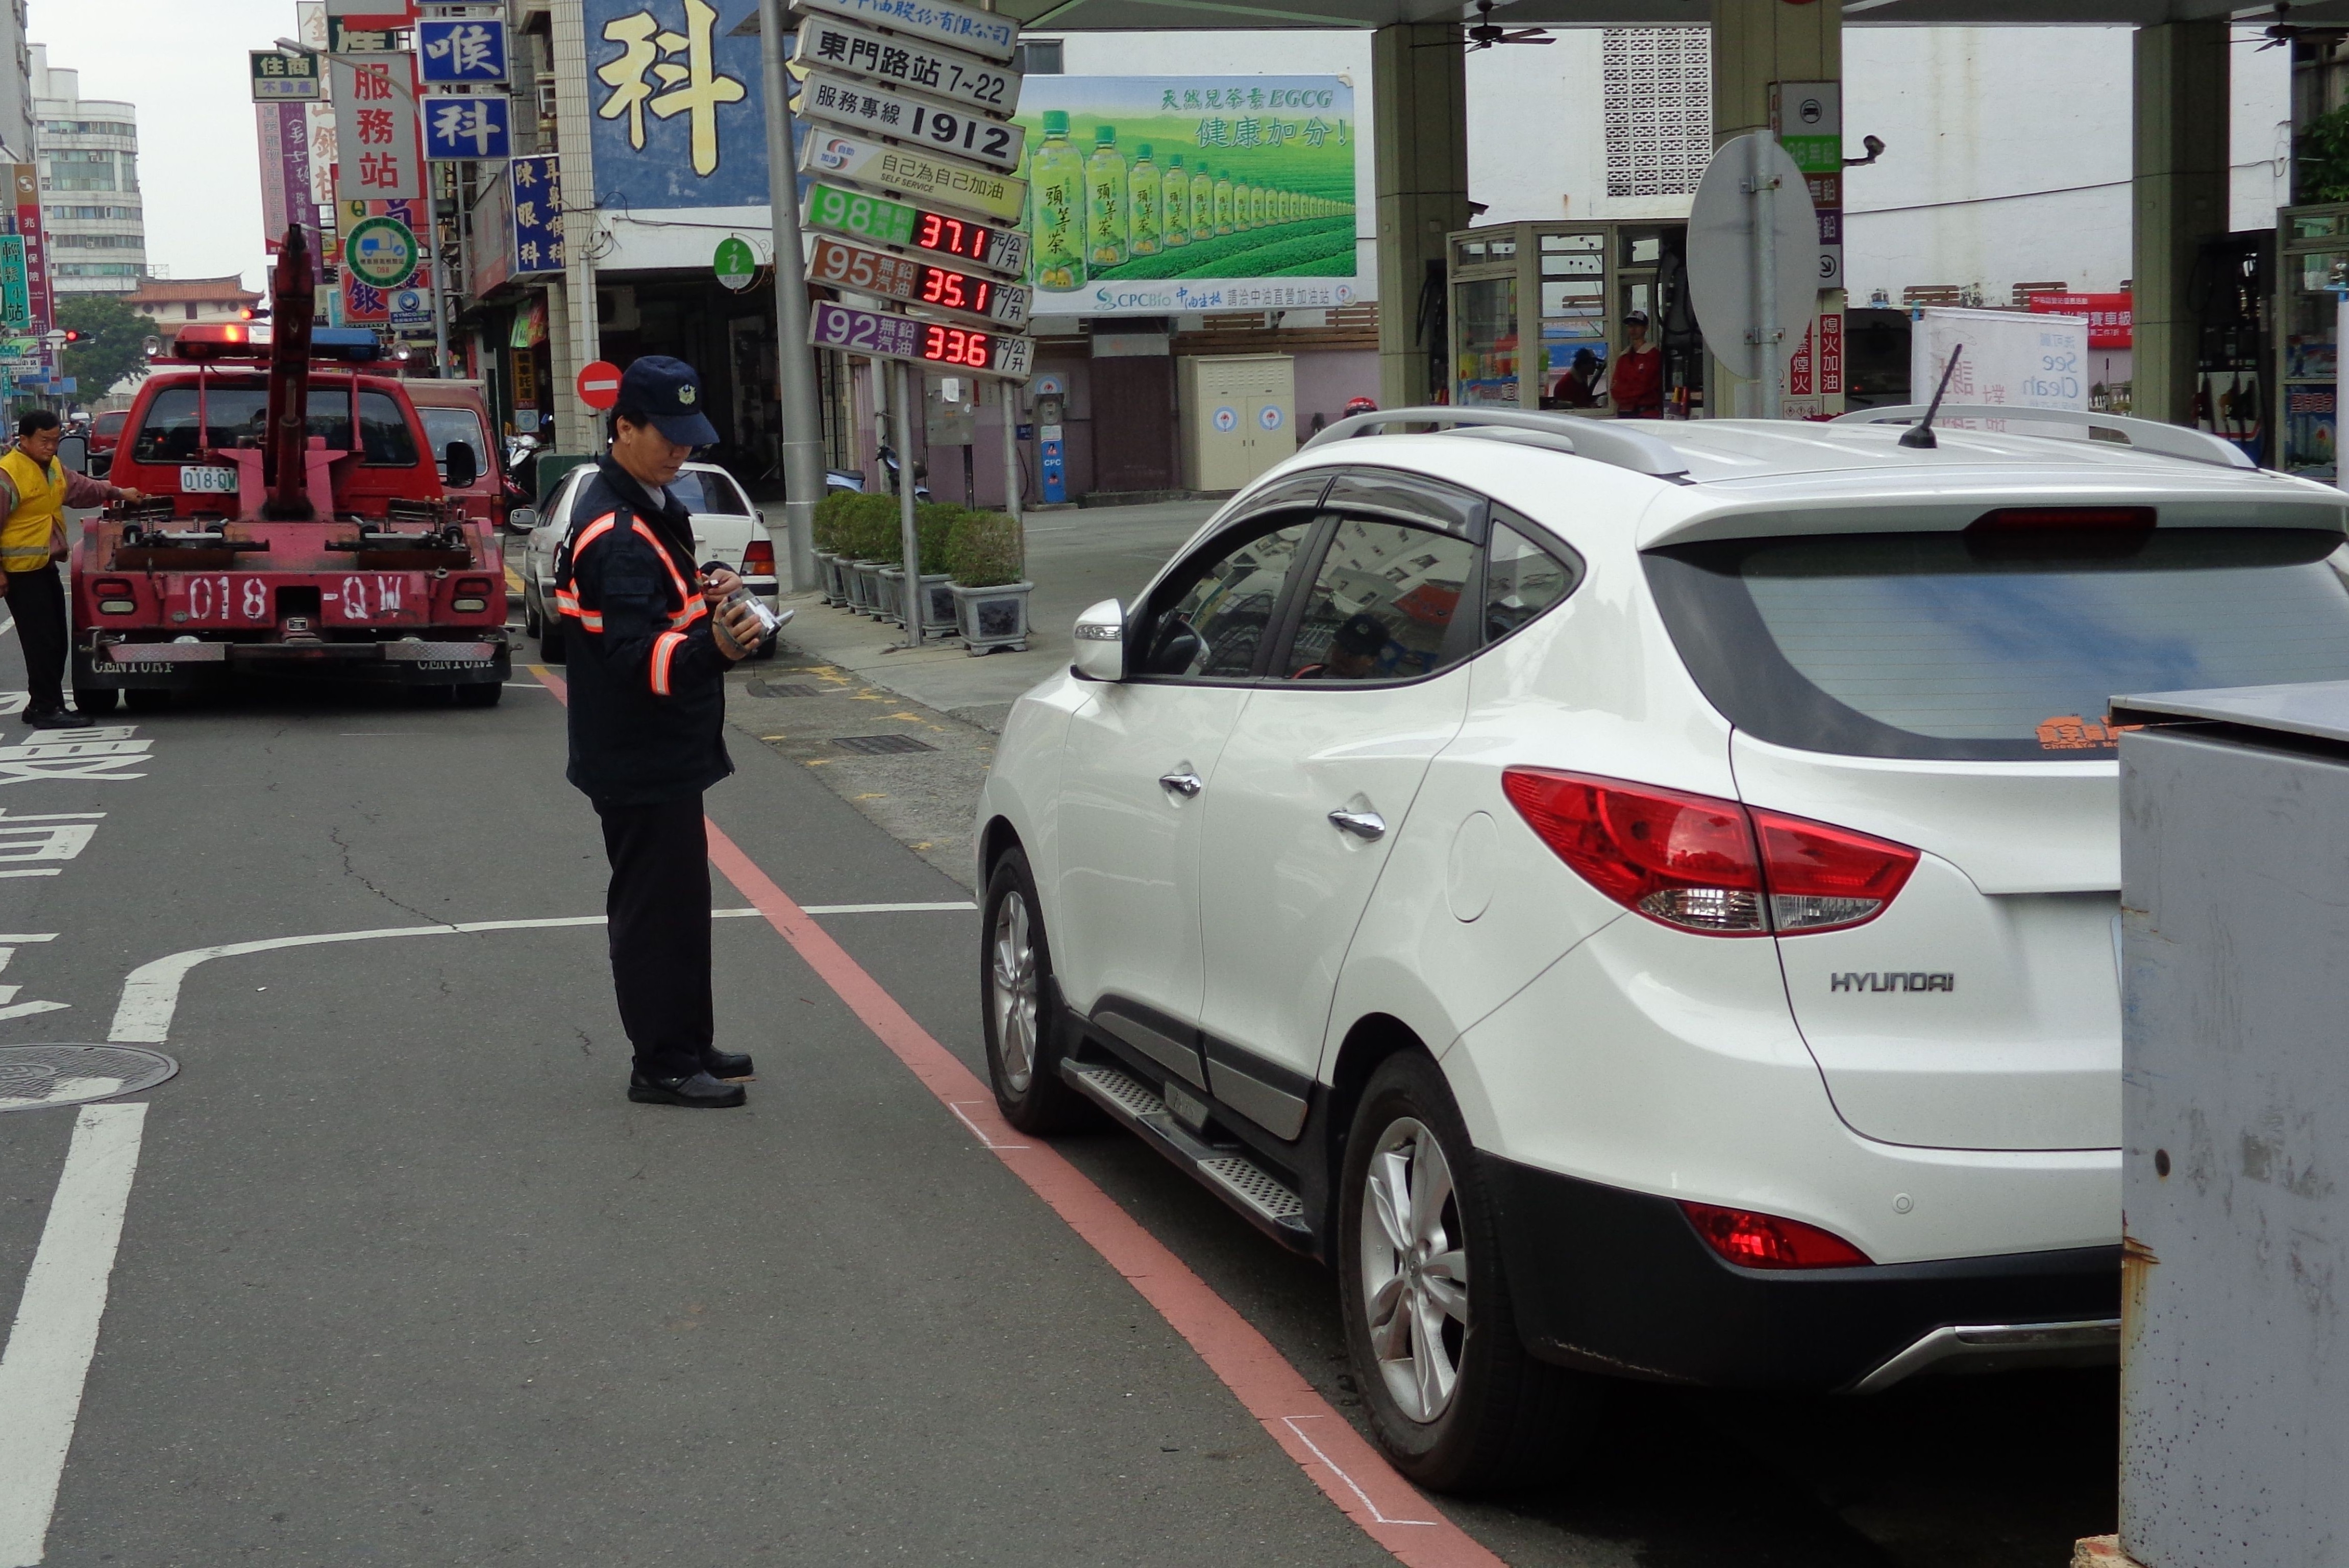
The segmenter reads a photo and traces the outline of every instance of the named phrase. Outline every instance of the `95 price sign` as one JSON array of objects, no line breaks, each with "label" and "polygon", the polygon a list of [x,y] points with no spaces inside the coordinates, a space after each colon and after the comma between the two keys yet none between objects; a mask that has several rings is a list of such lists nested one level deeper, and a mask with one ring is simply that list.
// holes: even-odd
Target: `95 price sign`
[{"label": "95 price sign", "polygon": [[918,307],[974,316],[1015,329],[1026,325],[1031,294],[1024,285],[1005,283],[978,273],[952,269],[910,257],[870,250],[825,236],[817,238],[809,271],[809,280],[902,302]]},{"label": "95 price sign", "polygon": [[862,310],[831,302],[819,302],[811,314],[810,342],[814,346],[944,368],[1024,380],[1031,369],[1034,341],[1026,337]]},{"label": "95 price sign", "polygon": [[988,271],[1017,275],[1026,271],[1029,237],[1016,230],[819,182],[811,187],[803,220],[805,226],[885,245],[935,253]]}]

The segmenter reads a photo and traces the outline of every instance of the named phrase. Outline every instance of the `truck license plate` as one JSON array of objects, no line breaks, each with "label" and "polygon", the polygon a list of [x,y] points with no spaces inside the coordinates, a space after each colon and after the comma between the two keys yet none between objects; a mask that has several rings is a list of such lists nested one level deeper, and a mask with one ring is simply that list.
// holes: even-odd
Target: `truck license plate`
[{"label": "truck license plate", "polygon": [[235,494],[238,490],[238,470],[234,468],[202,466],[183,466],[180,470],[180,489],[183,494]]}]

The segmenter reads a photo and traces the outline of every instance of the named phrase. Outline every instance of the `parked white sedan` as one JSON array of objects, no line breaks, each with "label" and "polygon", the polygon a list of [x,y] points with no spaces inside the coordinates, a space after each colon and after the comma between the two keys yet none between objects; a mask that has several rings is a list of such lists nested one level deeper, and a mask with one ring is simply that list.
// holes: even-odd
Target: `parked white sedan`
[{"label": "parked white sedan", "polygon": [[[689,461],[668,489],[689,510],[697,564],[716,562],[737,571],[752,594],[773,608],[778,594],[776,554],[763,512],[751,504],[731,475],[716,464]],[[583,465],[564,475],[526,540],[523,594],[525,630],[540,640],[542,656],[550,664],[564,661],[564,628],[550,610],[555,594],[554,559],[573,520],[574,504],[596,472],[592,465]],[[776,645],[771,638],[758,656],[771,657]]]},{"label": "parked white sedan", "polygon": [[1088,1109],[1125,1125],[1279,1242],[1336,1265],[1349,1346],[1378,1441],[1421,1483],[1474,1488],[1526,1473],[1594,1414],[1588,1376],[1867,1394],[1925,1371],[2113,1357],[2118,1342],[2121,1168],[2116,695],[2349,677],[2343,494],[2251,467],[2212,437],[2101,415],[2131,444],[1951,429],[1921,449],[1872,424],[1615,422],[1479,410],[1418,410],[1482,428],[1350,438],[1367,420],[1340,424],[1227,505],[1130,605],[1099,604],[1077,624],[1074,665],[1020,698],[1007,722],[978,815],[985,1043],[997,1099],[1031,1134]]}]

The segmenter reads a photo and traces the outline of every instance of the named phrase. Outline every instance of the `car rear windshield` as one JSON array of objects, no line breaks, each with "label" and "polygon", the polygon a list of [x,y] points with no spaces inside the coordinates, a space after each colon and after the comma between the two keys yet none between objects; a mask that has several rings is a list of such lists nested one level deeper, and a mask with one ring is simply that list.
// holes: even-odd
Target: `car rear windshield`
[{"label": "car rear windshield", "polygon": [[723,515],[748,515],[740,498],[730,480],[719,474],[688,469],[680,471],[667,487],[672,496],[692,513]]},{"label": "car rear windshield", "polygon": [[[191,384],[160,389],[146,409],[133,449],[134,460],[144,464],[195,461],[205,448],[260,448],[266,437],[267,386],[258,380],[245,383],[213,383],[202,388],[202,430],[199,430],[199,388]],[[364,464],[411,467],[419,460],[413,436],[399,403],[386,393],[362,390],[357,397]],[[347,387],[312,387],[307,399],[307,434],[322,438],[330,449],[351,451],[352,396]]]},{"label": "car rear windshield", "polygon": [[487,443],[478,414],[471,408],[448,407],[420,407],[418,410],[441,478],[447,478],[447,451],[451,445],[462,445],[471,449],[476,475],[489,475]]},{"label": "car rear windshield", "polygon": [[109,411],[98,415],[93,425],[93,433],[102,435],[119,435],[127,421],[128,416],[127,411]]},{"label": "car rear windshield", "polygon": [[1977,532],[1830,534],[1716,542],[1650,552],[1646,566],[1661,611],[1684,662],[1709,699],[1733,724],[1764,740],[1808,750],[1872,757],[1958,759],[2040,759],[2110,754],[2118,738],[2105,721],[2110,698],[2133,693],[2349,679],[2349,554],[2339,533],[2310,530],[2164,528],[2131,534],[1986,538]]}]

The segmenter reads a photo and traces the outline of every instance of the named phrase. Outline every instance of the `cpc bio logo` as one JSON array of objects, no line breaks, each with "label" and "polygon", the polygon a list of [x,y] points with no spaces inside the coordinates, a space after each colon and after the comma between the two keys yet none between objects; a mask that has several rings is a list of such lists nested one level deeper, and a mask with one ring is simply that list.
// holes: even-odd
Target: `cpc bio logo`
[{"label": "cpc bio logo", "polygon": [[817,155],[818,161],[827,170],[839,170],[846,167],[854,156],[854,145],[844,139],[833,139],[824,144]]}]

